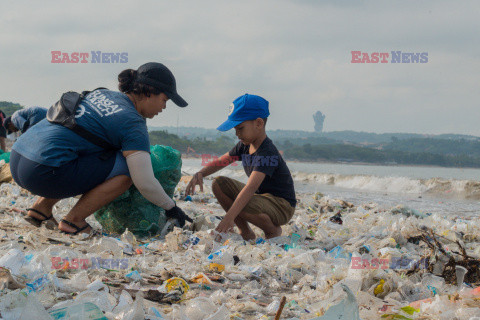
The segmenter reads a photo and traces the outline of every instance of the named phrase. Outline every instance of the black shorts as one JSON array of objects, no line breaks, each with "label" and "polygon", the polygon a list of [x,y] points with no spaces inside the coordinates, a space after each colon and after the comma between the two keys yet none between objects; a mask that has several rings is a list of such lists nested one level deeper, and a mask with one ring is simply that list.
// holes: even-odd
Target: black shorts
[{"label": "black shorts", "polygon": [[91,190],[105,181],[114,167],[116,157],[111,157],[106,160],[99,159],[99,154],[86,155],[78,158],[59,167],[54,167],[46,166],[25,158],[13,149],[10,156],[10,166],[13,179],[18,185],[36,195],[47,198],[57,199],[61,199],[83,194]]},{"label": "black shorts", "polygon": [[7,131],[5,127],[2,126],[4,125],[0,125],[0,138],[3,138],[1,137],[6,138],[7,136]]}]

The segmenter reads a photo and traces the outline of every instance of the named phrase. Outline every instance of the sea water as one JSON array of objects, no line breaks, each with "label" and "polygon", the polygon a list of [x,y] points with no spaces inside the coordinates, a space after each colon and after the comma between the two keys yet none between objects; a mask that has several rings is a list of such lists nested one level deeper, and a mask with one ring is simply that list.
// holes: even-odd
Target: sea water
[{"label": "sea water", "polygon": [[[337,198],[352,202],[357,205],[373,202],[379,204],[387,209],[399,205],[407,206],[425,213],[435,213],[447,216],[467,216],[480,214],[480,169],[451,168],[418,166],[392,166],[327,163],[316,163],[286,162],[293,176],[296,193],[315,193],[320,192],[333,198]],[[212,175],[224,175],[246,183],[247,178],[239,161],[235,167],[231,165]],[[182,171],[186,174],[192,174],[201,169],[202,165],[201,159],[183,159]]]}]

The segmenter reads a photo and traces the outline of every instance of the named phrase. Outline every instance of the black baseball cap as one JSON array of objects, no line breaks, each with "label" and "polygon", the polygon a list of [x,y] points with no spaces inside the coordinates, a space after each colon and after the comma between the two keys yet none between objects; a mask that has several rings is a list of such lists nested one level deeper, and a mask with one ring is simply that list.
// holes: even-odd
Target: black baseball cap
[{"label": "black baseball cap", "polygon": [[175,78],[170,70],[164,65],[160,63],[154,62],[150,62],[140,66],[137,71],[137,77],[136,81],[140,83],[146,84],[161,90],[166,94],[168,98],[172,100],[177,106],[181,107],[185,107],[189,104],[177,93]]}]

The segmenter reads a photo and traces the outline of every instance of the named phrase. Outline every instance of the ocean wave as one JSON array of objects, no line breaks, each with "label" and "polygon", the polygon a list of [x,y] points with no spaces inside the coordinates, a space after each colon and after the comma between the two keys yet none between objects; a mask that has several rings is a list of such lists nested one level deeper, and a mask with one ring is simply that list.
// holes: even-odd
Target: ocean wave
[{"label": "ocean wave", "polygon": [[[475,200],[480,198],[480,182],[472,180],[463,180],[439,178],[421,179],[397,176],[354,175],[348,175],[325,173],[316,173],[294,172],[292,174],[294,181],[333,186],[345,189],[360,190],[375,192],[380,192],[421,195],[425,194]],[[219,174],[242,180],[247,178],[242,168],[233,169],[229,167],[222,170]],[[193,174],[202,167],[188,166],[183,166],[182,171],[186,174]]]},{"label": "ocean wave", "polygon": [[419,194],[446,195],[468,199],[480,199],[480,182],[471,180],[462,180],[438,178],[424,179],[419,179],[404,177],[383,177],[371,175],[344,175],[336,174],[310,173],[296,172],[292,174],[295,181],[317,183],[334,186],[342,188],[380,192],[386,192],[410,194]]}]

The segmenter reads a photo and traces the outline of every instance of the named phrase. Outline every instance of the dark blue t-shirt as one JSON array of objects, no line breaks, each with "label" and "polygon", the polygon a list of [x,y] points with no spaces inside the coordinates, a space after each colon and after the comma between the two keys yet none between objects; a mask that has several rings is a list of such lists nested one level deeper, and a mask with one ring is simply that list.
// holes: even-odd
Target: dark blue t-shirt
[{"label": "dark blue t-shirt", "polygon": [[241,160],[246,174],[249,178],[253,171],[263,172],[266,175],[259,188],[256,192],[260,194],[265,193],[269,193],[277,197],[283,198],[289,202],[292,207],[296,207],[296,200],[293,180],[290,172],[284,160],[281,156],[278,150],[270,139],[267,136],[258,149],[253,154],[249,154],[250,145],[245,145],[240,141],[235,147],[230,150],[229,155],[233,157],[237,157],[239,161]]},{"label": "dark blue t-shirt", "polygon": [[[150,152],[150,146],[146,120],[138,113],[130,99],[124,93],[102,89],[91,92],[80,104],[75,117],[78,124],[94,134],[102,138],[123,151],[136,150]],[[53,124],[44,119],[30,129],[17,140],[12,149],[28,159],[44,165],[58,167],[75,159],[82,155],[100,153],[104,150],[81,137],[69,129],[57,124]]]},{"label": "dark blue t-shirt", "polygon": [[47,109],[40,107],[30,107],[28,108],[24,108],[13,113],[12,118],[11,116],[11,121],[15,127],[23,133],[25,133],[28,129],[42,120],[46,118]]}]

